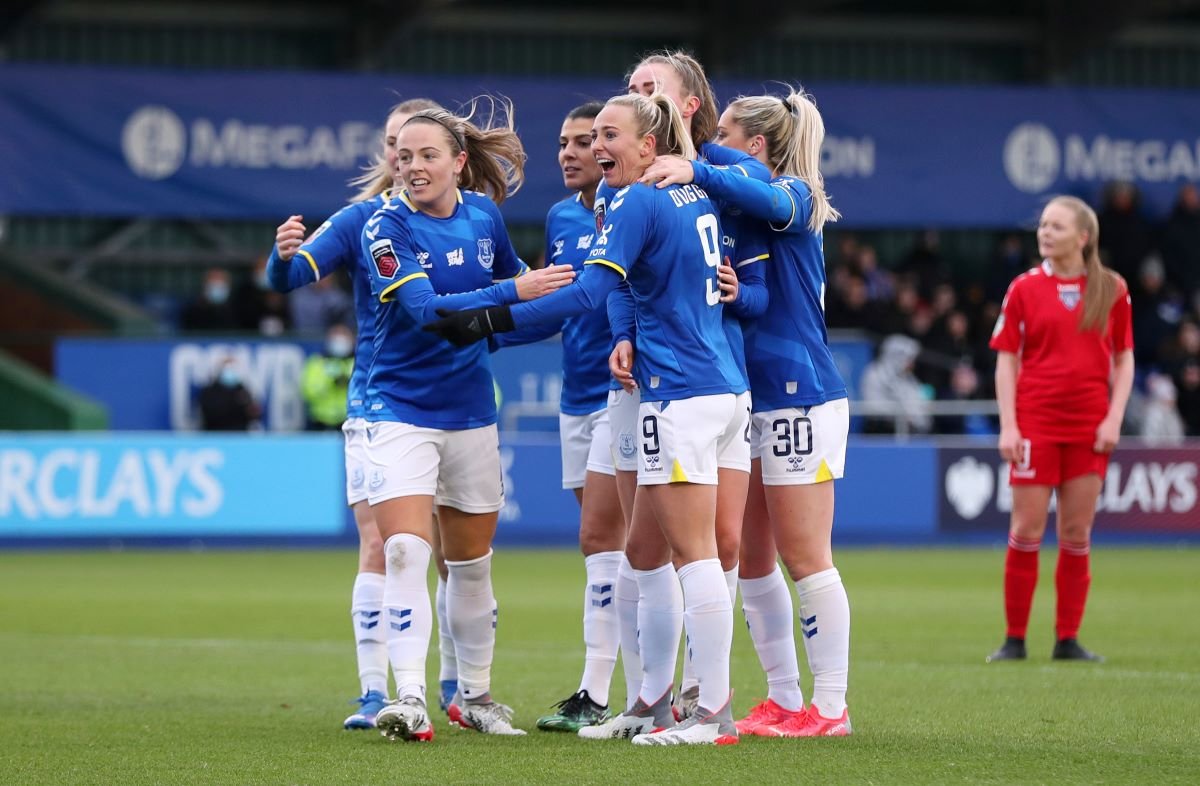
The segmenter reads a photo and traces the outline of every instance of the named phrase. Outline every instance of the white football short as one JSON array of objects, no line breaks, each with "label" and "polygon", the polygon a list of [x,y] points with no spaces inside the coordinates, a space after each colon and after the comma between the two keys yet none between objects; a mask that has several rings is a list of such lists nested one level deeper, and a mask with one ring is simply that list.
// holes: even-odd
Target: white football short
[{"label": "white football short", "polygon": [[361,418],[350,418],[345,421],[342,427],[344,438],[344,446],[347,505],[352,506],[368,498],[366,483],[367,462],[366,451],[366,421]]},{"label": "white football short", "polygon": [[848,399],[843,398],[806,408],[787,408],[754,413],[751,427],[753,459],[761,459],[763,485],[804,485],[842,478],[844,474],[849,425]]},{"label": "white football short", "polygon": [[610,445],[611,439],[607,408],[585,415],[572,415],[560,413],[560,442],[562,461],[562,481],[564,489],[583,488],[588,471],[609,475],[615,475]]},{"label": "white football short", "polygon": [[735,403],[736,411],[736,427],[725,432],[718,444],[717,464],[719,468],[750,472],[751,466],[751,437],[752,403],[750,390],[737,395]]},{"label": "white football short", "polygon": [[744,438],[744,411],[739,414],[736,395],[729,393],[669,401],[643,402],[639,407],[638,443],[639,447],[638,485],[655,485],[676,482],[716,485],[718,481],[718,449],[721,444]]},{"label": "white football short", "polygon": [[615,470],[633,472],[638,471],[638,444],[637,435],[640,400],[640,390],[629,393],[620,389],[609,391],[607,412],[610,432],[610,452]]},{"label": "white football short", "polygon": [[368,499],[372,505],[403,496],[434,495],[436,505],[450,507],[473,514],[496,512],[503,507],[503,484],[496,425],[460,430],[431,429],[397,422],[367,423],[366,438]]}]

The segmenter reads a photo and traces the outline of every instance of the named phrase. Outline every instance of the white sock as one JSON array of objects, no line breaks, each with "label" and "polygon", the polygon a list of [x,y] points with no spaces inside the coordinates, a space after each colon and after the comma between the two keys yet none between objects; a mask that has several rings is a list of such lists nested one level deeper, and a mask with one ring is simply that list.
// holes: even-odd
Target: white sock
[{"label": "white sock", "polygon": [[385,629],[381,618],[385,579],[382,573],[362,572],[357,575],[352,592],[351,616],[355,635],[358,671],[363,695],[372,690],[388,695],[388,654]]},{"label": "white sock", "polygon": [[[691,648],[691,643],[685,628],[685,656],[680,685],[680,692],[682,693],[698,685],[699,681],[696,675],[693,659],[687,655]],[[736,600],[738,584],[738,567],[736,564],[731,570],[723,571],[732,609],[736,604]]]},{"label": "white sock", "polygon": [[382,614],[387,636],[387,648],[395,678],[397,699],[414,696],[424,700],[426,659],[433,623],[427,584],[427,571],[432,552],[431,546],[417,535],[397,534],[388,538],[384,546],[386,569]]},{"label": "white sock", "polygon": [[619,628],[615,600],[615,588],[619,566],[624,557],[623,552],[611,551],[591,555],[585,558],[587,584],[584,595],[583,630],[585,649],[585,665],[579,688],[588,692],[592,700],[607,707],[609,690],[619,644]]},{"label": "white sock", "polygon": [[824,718],[839,718],[845,709],[848,674],[850,611],[846,593],[837,568],[830,568],[796,582],[800,621],[809,666],[814,678],[814,691],[812,701]]},{"label": "white sock", "polygon": [[454,641],[451,635],[447,612],[446,599],[446,580],[439,575],[437,583],[436,596],[436,604],[439,656],[439,681],[457,681],[458,672]]},{"label": "white sock", "polygon": [[673,683],[680,636],[683,625],[683,597],[679,580],[672,565],[668,564],[651,571],[634,571],[639,589],[638,616],[639,643],[643,670],[642,681],[638,694],[648,703],[656,700],[671,689]]},{"label": "white sock", "polygon": [[762,578],[741,580],[743,609],[748,629],[762,668],[767,678],[768,698],[786,710],[797,711],[803,707],[803,697],[799,682],[799,668],[794,636],[794,622],[791,595],[784,575],[777,564],[772,573]]},{"label": "white sock", "polygon": [[684,597],[684,623],[688,633],[690,659],[693,663],[700,688],[699,706],[710,711],[720,710],[728,702],[730,695],[730,680],[729,671],[733,613],[719,560],[715,558],[691,562],[682,567],[678,574]]},{"label": "white sock", "polygon": [[626,688],[625,710],[631,709],[639,693],[642,681],[642,663],[638,635],[638,588],[635,572],[623,554],[618,570],[615,595],[620,636],[620,650]]},{"label": "white sock", "polygon": [[447,591],[447,609],[450,631],[454,641],[457,658],[459,690],[465,700],[479,699],[490,691],[490,672],[493,659],[496,635],[497,607],[493,592],[491,577],[492,551],[484,556],[470,561],[446,562],[449,572]]}]

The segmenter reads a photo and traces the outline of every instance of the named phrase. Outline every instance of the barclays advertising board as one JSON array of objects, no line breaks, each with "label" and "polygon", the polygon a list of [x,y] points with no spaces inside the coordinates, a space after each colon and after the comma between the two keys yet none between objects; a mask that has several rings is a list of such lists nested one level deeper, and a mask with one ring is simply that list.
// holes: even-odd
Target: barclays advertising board
[{"label": "barclays advertising board", "polygon": [[[1112,455],[1099,499],[1095,527],[1096,535],[1200,535],[1200,447],[1150,447],[1122,444]],[[943,447],[938,450],[939,512],[940,531],[965,535],[1007,532],[1013,497],[1008,481],[1008,464],[1000,459],[996,448],[988,447]]]},{"label": "barclays advertising board", "polygon": [[345,528],[341,438],[337,435],[268,436],[189,436],[182,439],[171,434],[53,435],[28,436],[9,434],[0,436],[0,541],[72,539],[89,540],[243,538],[340,540]]},{"label": "barclays advertising board", "polygon": [[[0,190],[0,212],[15,215],[78,215],[272,219],[299,212],[314,220],[333,213],[352,192],[346,184],[376,153],[385,112],[400,97],[426,96],[455,108],[483,93],[502,94],[514,101],[517,128],[529,156],[524,189],[502,208],[509,221],[539,223],[564,192],[556,160],[558,131],[566,111],[585,101],[624,92],[619,79],[590,79],[339,74],[173,72],[114,68],[7,64],[0,74],[0,156],[6,165],[6,188]],[[1126,180],[1139,185],[1152,212],[1165,214],[1180,183],[1200,181],[1200,101],[1194,91],[986,87],[895,87],[810,83],[828,129],[821,160],[827,187],[847,226],[925,226],[1010,227],[1032,222],[1049,194],[1068,192],[1094,200],[1105,181]],[[780,90],[771,80],[796,81],[802,75],[764,74],[762,81],[715,81],[718,100]],[[62,84],[71,84],[71,101],[61,101]],[[306,100],[292,99],[299,88]]]}]

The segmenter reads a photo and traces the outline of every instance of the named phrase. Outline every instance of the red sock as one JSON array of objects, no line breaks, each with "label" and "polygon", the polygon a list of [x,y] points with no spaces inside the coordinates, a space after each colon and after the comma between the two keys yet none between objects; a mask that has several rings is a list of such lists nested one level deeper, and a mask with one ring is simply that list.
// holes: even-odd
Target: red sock
[{"label": "red sock", "polygon": [[1035,589],[1038,577],[1038,564],[1040,539],[1031,539],[1021,538],[1010,534],[1005,566],[1004,581],[1004,589],[1007,626],[1006,637],[1025,639]]},{"label": "red sock", "polygon": [[1064,541],[1059,543],[1059,552],[1056,573],[1057,604],[1056,615],[1056,632],[1059,640],[1077,637],[1084,612],[1091,579],[1090,573],[1089,542],[1073,543]]}]

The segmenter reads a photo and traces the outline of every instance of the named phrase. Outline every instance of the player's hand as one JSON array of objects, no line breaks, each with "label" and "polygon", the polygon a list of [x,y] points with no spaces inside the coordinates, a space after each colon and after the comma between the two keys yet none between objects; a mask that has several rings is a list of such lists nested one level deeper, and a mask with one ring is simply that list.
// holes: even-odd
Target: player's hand
[{"label": "player's hand", "polygon": [[1111,453],[1119,441],[1120,435],[1120,421],[1115,422],[1106,417],[1099,425],[1096,432],[1096,437],[1093,450],[1099,453]]},{"label": "player's hand", "polygon": [[510,306],[505,305],[458,311],[438,308],[436,312],[440,318],[423,326],[421,330],[436,334],[458,347],[465,347],[497,333],[508,332],[515,329]]},{"label": "player's hand", "polygon": [[1002,427],[999,436],[999,452],[1002,459],[1014,464],[1021,464],[1024,458],[1022,454],[1022,436],[1018,428],[1012,427]]},{"label": "player's hand", "polygon": [[532,270],[516,279],[516,286],[518,298],[522,301],[532,300],[551,293],[571,283],[577,275],[571,265],[560,264],[548,266],[537,270]]},{"label": "player's hand", "polygon": [[719,287],[722,294],[720,298],[720,302],[725,303],[731,303],[737,300],[739,286],[737,276],[734,268],[730,265],[728,257],[726,257],[724,263],[718,267],[718,275]]},{"label": "player's hand", "polygon": [[297,253],[303,242],[306,232],[301,215],[293,215],[277,228],[276,243],[279,258],[284,261],[289,261]]},{"label": "player's hand", "polygon": [[647,184],[657,184],[658,189],[677,184],[687,184],[693,182],[694,174],[691,162],[678,156],[658,156],[642,176],[639,182]]},{"label": "player's hand", "polygon": [[623,340],[618,342],[610,354],[609,361],[610,373],[626,392],[631,393],[638,388],[632,374],[632,370],[634,355],[634,348],[630,341]]}]

